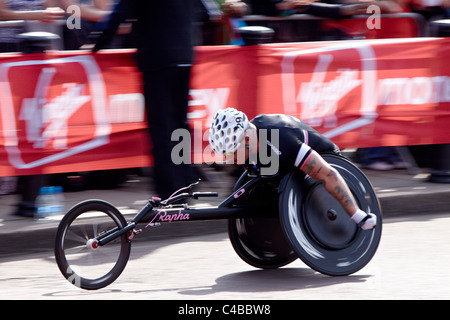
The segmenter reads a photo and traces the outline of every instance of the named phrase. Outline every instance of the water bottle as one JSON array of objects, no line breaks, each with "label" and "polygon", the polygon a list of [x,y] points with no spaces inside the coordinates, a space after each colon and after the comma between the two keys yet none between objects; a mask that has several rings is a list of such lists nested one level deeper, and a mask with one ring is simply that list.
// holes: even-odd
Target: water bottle
[{"label": "water bottle", "polygon": [[55,186],[54,189],[54,198],[55,200],[54,205],[53,214],[57,215],[61,215],[65,213],[65,208],[64,204],[65,200],[62,186]]},{"label": "water bottle", "polygon": [[64,203],[63,198],[62,187],[47,186],[45,187],[41,187],[39,193],[38,197],[36,199],[36,205],[35,220],[44,220],[58,214],[62,214],[64,210]]},{"label": "water bottle", "polygon": [[35,202],[36,204],[36,211],[34,217],[34,218],[38,220],[42,220],[48,217],[50,213],[51,207],[51,196],[49,187],[42,187],[39,189],[39,193],[37,197]]}]

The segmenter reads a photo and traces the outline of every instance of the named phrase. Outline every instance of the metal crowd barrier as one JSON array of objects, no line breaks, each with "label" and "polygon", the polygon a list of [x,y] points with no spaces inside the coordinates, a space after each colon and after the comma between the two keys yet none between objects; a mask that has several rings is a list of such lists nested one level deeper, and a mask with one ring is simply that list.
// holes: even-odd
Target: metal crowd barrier
[{"label": "metal crowd barrier", "polygon": [[[283,37],[287,38],[292,37],[294,41],[327,40],[322,38],[321,27],[326,21],[335,21],[337,24],[343,21],[361,21],[365,22],[372,15],[355,15],[347,19],[331,20],[333,19],[319,17],[306,14],[297,14],[285,17],[272,17],[257,15],[245,16],[241,19],[249,25],[259,25],[277,29],[278,33],[283,34],[275,38],[275,43],[278,39],[284,41]],[[415,26],[417,30],[416,37],[424,37],[430,35],[429,26],[426,20],[422,15],[410,12],[411,13],[380,14],[381,21],[406,19],[410,20]],[[293,26],[293,24],[297,24],[297,26]],[[302,32],[305,34],[298,34]]]},{"label": "metal crowd barrier", "polygon": [[53,23],[45,23],[38,21],[25,20],[5,21],[0,21],[0,28],[23,28],[25,32],[30,32],[39,31],[52,33],[58,35],[60,39],[53,39],[50,45],[50,49],[55,50],[64,50],[63,39],[63,28],[66,24],[66,20],[62,19],[56,21]]},{"label": "metal crowd barrier", "polygon": [[[296,14],[291,16],[281,17],[273,17],[257,15],[252,15],[244,16],[242,19],[246,24],[254,26],[264,26],[272,28],[277,32],[274,42],[281,39],[284,42],[308,41],[315,40],[329,40],[321,38],[319,26],[325,21],[330,21],[330,19],[323,18],[306,14]],[[52,42],[51,49],[58,50],[64,50],[63,29],[66,24],[66,20],[62,19],[51,23],[44,23],[37,21],[20,20],[14,21],[0,21],[0,28],[14,28],[23,27],[25,32],[36,31],[43,31],[56,34],[61,38]],[[430,35],[429,26],[424,17],[416,13],[398,13],[394,14],[380,14],[381,19],[409,19],[416,24],[418,32],[417,36],[422,37]],[[355,15],[348,19],[337,20],[335,21],[356,20],[367,20],[370,15]],[[202,24],[195,24],[196,29],[202,28]],[[292,23],[300,24],[297,27],[292,27]],[[202,45],[201,41],[197,41],[198,45]],[[300,25],[304,28],[299,28]]]}]

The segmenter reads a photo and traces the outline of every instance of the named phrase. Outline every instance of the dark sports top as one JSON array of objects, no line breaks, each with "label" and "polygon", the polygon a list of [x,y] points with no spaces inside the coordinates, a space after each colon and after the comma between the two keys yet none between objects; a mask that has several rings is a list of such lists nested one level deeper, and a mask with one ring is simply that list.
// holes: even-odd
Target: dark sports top
[{"label": "dark sports top", "polygon": [[121,0],[116,3],[113,11],[108,20],[104,25],[104,30],[100,37],[97,41],[95,50],[104,48],[106,44],[110,43],[120,24],[127,19],[138,19],[134,24],[133,33],[137,44],[137,60],[140,71],[148,71],[177,66],[188,66],[192,65],[193,59],[193,13],[195,0]]},{"label": "dark sports top", "polygon": [[320,134],[314,129],[302,121],[292,116],[280,114],[262,114],[249,121],[256,126],[259,146],[258,155],[258,159],[254,161],[254,165],[261,169],[261,174],[268,175],[288,171],[294,167],[301,168],[306,161],[313,150],[319,153],[340,153],[339,149],[332,141]]}]

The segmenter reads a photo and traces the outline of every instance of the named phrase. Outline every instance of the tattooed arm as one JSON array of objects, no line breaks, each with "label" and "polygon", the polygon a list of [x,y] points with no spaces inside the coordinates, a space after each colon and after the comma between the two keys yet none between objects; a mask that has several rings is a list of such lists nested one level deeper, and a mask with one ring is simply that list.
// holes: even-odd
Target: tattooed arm
[{"label": "tattooed arm", "polygon": [[334,197],[338,200],[349,215],[352,216],[358,208],[355,200],[351,192],[346,183],[338,171],[333,168],[316,152],[313,149],[309,157],[301,168],[304,173],[322,182],[326,190]]}]

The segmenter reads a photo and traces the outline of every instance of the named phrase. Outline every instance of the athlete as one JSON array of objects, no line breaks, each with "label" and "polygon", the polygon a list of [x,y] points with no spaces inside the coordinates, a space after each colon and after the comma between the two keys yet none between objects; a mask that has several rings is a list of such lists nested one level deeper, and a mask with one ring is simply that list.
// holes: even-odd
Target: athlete
[{"label": "athlete", "polygon": [[[334,143],[300,120],[292,116],[279,114],[262,114],[249,121],[246,114],[233,108],[227,108],[218,111],[214,117],[210,129],[209,142],[215,154],[221,156],[226,156],[227,161],[251,166],[263,174],[265,168],[273,167],[273,163],[269,163],[268,159],[277,164],[277,172],[286,172],[296,167],[309,176],[322,182],[326,190],[337,199],[354,222],[365,231],[375,228],[377,220],[375,215],[371,213],[367,214],[357,206],[356,202],[346,183],[338,171],[331,167],[319,154],[324,152],[340,154],[340,150]],[[262,149],[269,150],[278,157],[274,158],[263,154]]]}]

